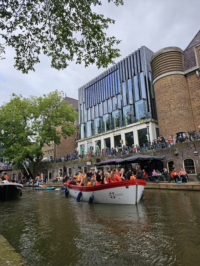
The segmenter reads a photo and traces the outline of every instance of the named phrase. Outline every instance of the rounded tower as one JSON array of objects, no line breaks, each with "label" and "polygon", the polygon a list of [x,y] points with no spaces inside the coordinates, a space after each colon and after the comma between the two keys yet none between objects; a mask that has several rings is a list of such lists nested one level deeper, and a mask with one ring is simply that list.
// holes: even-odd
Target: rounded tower
[{"label": "rounded tower", "polygon": [[151,60],[151,64],[152,70],[156,104],[157,110],[158,121],[160,134],[167,138],[171,135],[175,135],[175,133],[180,132],[186,132],[194,130],[194,124],[191,105],[190,100],[188,88],[187,81],[184,75],[184,71],[183,52],[180,48],[176,47],[168,47],[160,50],[152,56]]}]

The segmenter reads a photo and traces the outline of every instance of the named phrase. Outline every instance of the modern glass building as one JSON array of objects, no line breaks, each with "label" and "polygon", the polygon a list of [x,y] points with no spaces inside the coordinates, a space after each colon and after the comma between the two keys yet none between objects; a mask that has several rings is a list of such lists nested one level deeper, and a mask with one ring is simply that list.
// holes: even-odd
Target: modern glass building
[{"label": "modern glass building", "polygon": [[[147,138],[153,139],[156,138],[157,118],[154,92],[150,62],[153,52],[144,46],[142,47],[86,84],[79,89],[79,128],[80,138],[78,142],[78,148],[80,153],[86,153],[93,147],[94,150],[101,150],[105,148],[115,148],[124,145],[131,147],[134,145],[142,145],[147,142]],[[148,123],[149,132],[147,132],[147,123]]]}]

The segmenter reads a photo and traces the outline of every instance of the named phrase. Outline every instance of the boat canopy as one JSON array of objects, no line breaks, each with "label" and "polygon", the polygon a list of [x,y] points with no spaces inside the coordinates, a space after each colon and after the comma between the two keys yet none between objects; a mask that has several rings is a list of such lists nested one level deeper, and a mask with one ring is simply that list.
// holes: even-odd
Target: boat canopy
[{"label": "boat canopy", "polygon": [[119,160],[120,162],[121,158],[111,158],[113,159],[109,159],[98,163],[94,164],[96,166],[111,165],[118,163]]},{"label": "boat canopy", "polygon": [[165,158],[165,156],[154,156],[139,154],[138,154],[122,159],[118,160],[117,163],[118,164],[132,163],[136,162],[135,163],[143,161],[161,160],[164,160]]}]

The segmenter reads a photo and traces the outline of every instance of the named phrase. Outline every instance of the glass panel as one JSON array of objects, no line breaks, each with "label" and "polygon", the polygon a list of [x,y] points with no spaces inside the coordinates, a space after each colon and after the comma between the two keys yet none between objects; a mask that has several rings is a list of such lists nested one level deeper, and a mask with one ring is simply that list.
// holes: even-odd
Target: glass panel
[{"label": "glass panel", "polygon": [[106,99],[108,99],[108,90],[107,77],[105,77],[105,81],[106,95]]},{"label": "glass panel", "polygon": [[115,86],[115,73],[113,71],[112,75],[112,79],[113,89],[113,95],[117,94],[116,93]]},{"label": "glass panel", "polygon": [[155,98],[153,85],[152,80],[152,76],[150,71],[149,73],[149,79],[150,85],[151,97],[154,98]]},{"label": "glass panel", "polygon": [[116,97],[113,97],[112,100],[112,104],[113,110],[116,110]]},{"label": "glass panel", "polygon": [[142,147],[145,145],[148,145],[147,134],[147,128],[142,129],[138,130],[138,136],[139,142],[139,146]]},{"label": "glass panel", "polygon": [[92,130],[93,122],[92,121],[88,121],[86,124],[86,129],[87,137],[93,136],[92,135]]},{"label": "glass panel", "polygon": [[89,107],[91,107],[92,103],[92,99],[91,94],[92,96],[91,86],[89,89],[89,103],[90,101]]},{"label": "glass panel", "polygon": [[95,151],[96,151],[100,152],[101,150],[101,140],[97,140],[96,142],[95,140]]},{"label": "glass panel", "polygon": [[118,89],[118,93],[120,93],[120,83],[119,74],[119,70],[116,71],[117,81]]},{"label": "glass panel", "polygon": [[110,138],[106,138],[105,140],[104,138],[104,148],[106,148],[110,149],[111,147],[111,145]]},{"label": "glass panel", "polygon": [[132,123],[133,119],[132,121],[133,113],[133,106],[127,105],[129,106],[124,107],[123,110],[123,125],[126,126]]},{"label": "glass panel", "polygon": [[86,122],[87,120],[87,111],[85,106],[85,102],[83,105],[83,121]]},{"label": "glass panel", "polygon": [[184,164],[185,170],[187,173],[188,174],[194,174],[195,172],[194,161],[191,159],[186,159],[185,161],[184,159]]},{"label": "glass panel", "polygon": [[138,82],[137,76],[134,76],[134,91],[135,101],[138,101],[139,99],[139,95]]},{"label": "glass panel", "polygon": [[117,75],[117,71],[114,72],[115,88],[115,93],[118,94],[119,92],[118,93],[118,88]]},{"label": "glass panel", "polygon": [[85,124],[81,124],[81,132],[80,133],[81,137],[80,135],[81,139],[82,139],[86,137],[85,134]]},{"label": "glass panel", "polygon": [[94,121],[94,135],[100,134],[102,131],[102,118],[96,118]]},{"label": "glass panel", "polygon": [[91,120],[94,120],[94,105],[91,109]]},{"label": "glass panel", "polygon": [[122,85],[122,96],[123,106],[127,105],[126,94],[126,82],[123,82]]},{"label": "glass panel", "polygon": [[107,80],[108,94],[108,98],[112,97],[110,96],[111,94],[110,82],[109,75],[107,76]]},{"label": "glass panel", "polygon": [[107,132],[107,131],[111,130],[111,115],[109,114],[107,114],[103,116],[103,132]]},{"label": "glass panel", "polygon": [[121,109],[121,94],[120,94],[118,95],[117,96],[117,103],[118,101],[117,105],[118,103],[118,109]]},{"label": "glass panel", "polygon": [[95,118],[99,117],[98,116],[98,112],[99,114],[98,109],[98,105],[97,105],[93,108],[95,108]]},{"label": "glass panel", "polygon": [[88,152],[93,150],[92,142],[88,142],[87,145],[87,150]]},{"label": "glass panel", "polygon": [[102,109],[102,101],[99,105],[99,115],[101,118],[103,114]]},{"label": "glass panel", "polygon": [[104,102],[103,103],[103,114],[107,114],[107,101],[106,101]]},{"label": "glass panel", "polygon": [[113,87],[112,76],[112,72],[109,76],[110,86],[111,94],[111,98],[113,95]]},{"label": "glass panel", "polygon": [[146,98],[146,88],[145,84],[144,73],[142,73],[144,72],[140,73],[140,78],[141,90],[142,98]]},{"label": "glass panel", "polygon": [[105,90],[104,85],[104,79],[101,80],[102,90],[102,97],[101,101],[104,101],[105,100],[105,96],[104,93],[105,95],[104,88]]},{"label": "glass panel", "polygon": [[103,98],[103,91],[102,84],[102,80],[99,81],[100,91],[100,97],[99,102],[101,102]]},{"label": "glass panel", "polygon": [[136,121],[143,121],[141,120],[146,119],[147,115],[147,105],[146,100],[141,100],[137,102],[135,102]]},{"label": "glass panel", "polygon": [[116,135],[118,136],[114,136],[114,147],[117,148],[115,147],[120,147],[123,145],[120,143],[121,137],[121,135]]},{"label": "glass panel", "polygon": [[128,132],[130,133],[126,133],[125,136],[125,144],[126,146],[131,148],[134,144],[134,139],[133,132]]},{"label": "glass panel", "polygon": [[85,145],[83,144],[81,145],[80,146],[80,154],[83,155],[84,155],[85,151]]},{"label": "glass panel", "polygon": [[112,111],[112,104],[111,99],[108,99],[107,104],[108,109],[108,113],[111,113]]},{"label": "glass panel", "polygon": [[128,82],[128,94],[129,104],[133,104],[133,99],[132,86],[131,79],[129,79]]},{"label": "glass panel", "polygon": [[88,114],[88,121],[92,120],[91,119],[91,114],[90,107],[87,112]]},{"label": "glass panel", "polygon": [[88,108],[88,97],[87,99],[88,95],[88,90],[86,88],[85,92],[86,102],[86,108]]},{"label": "glass panel", "polygon": [[119,128],[121,125],[122,118],[121,115],[121,110],[117,110],[113,112],[112,113],[112,120],[113,124],[112,122],[113,126],[113,129]]},{"label": "glass panel", "polygon": [[83,118],[82,120],[83,116],[83,109],[81,103],[80,105],[80,112],[79,116],[80,124],[83,122]]}]

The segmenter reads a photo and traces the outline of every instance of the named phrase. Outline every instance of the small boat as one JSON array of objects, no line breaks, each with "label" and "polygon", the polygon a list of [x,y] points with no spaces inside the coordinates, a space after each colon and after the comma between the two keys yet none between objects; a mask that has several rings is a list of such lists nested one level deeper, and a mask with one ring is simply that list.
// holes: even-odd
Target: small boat
[{"label": "small boat", "polygon": [[11,183],[7,182],[3,181],[5,182],[0,183],[0,200],[3,201],[13,200],[19,198],[21,195],[22,197],[22,189],[23,185],[16,183]]},{"label": "small boat", "polygon": [[35,190],[43,190],[41,191],[46,190],[55,190],[57,188],[55,187],[45,187],[47,188],[37,187],[39,188],[35,188]]},{"label": "small boat", "polygon": [[83,186],[71,185],[69,182],[67,185],[69,192],[70,196],[75,198],[79,201],[91,202],[92,198],[94,203],[117,204],[138,204],[143,194],[145,185],[146,185],[146,181],[144,180],[136,179],[134,180],[129,180],[118,182],[100,185],[90,186]]}]

